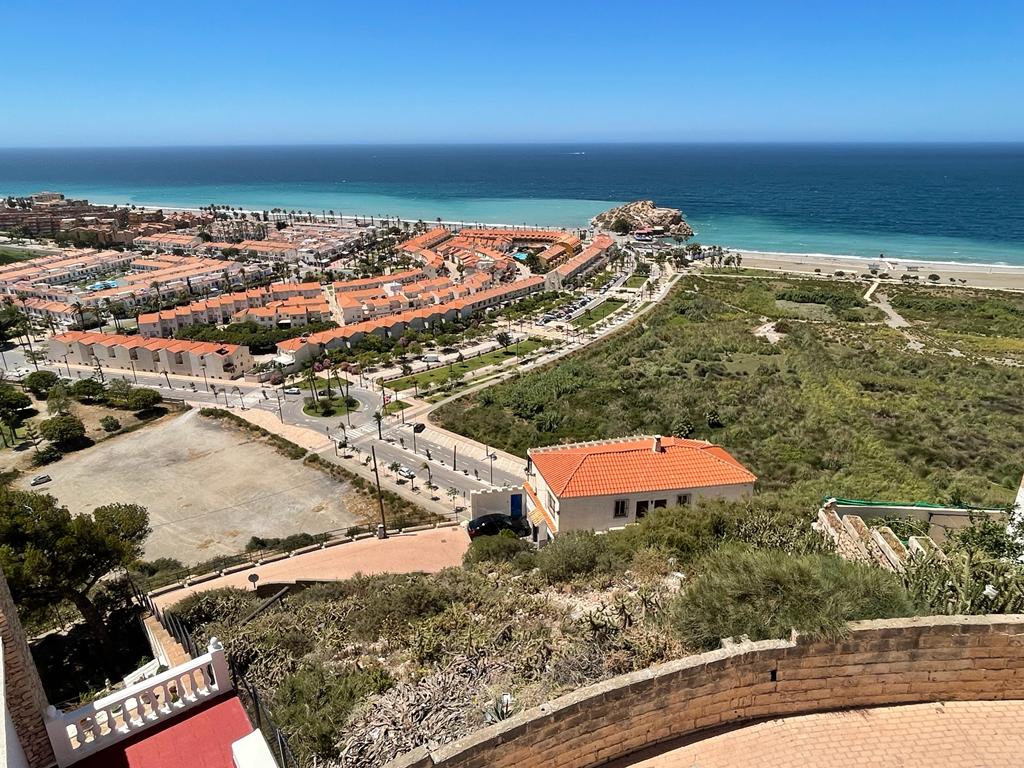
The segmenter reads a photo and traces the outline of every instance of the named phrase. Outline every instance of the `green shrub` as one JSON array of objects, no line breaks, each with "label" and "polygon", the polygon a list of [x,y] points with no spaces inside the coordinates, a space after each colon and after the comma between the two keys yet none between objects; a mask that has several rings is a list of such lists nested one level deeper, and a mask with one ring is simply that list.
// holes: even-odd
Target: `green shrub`
[{"label": "green shrub", "polygon": [[271,549],[283,551],[288,551],[320,543],[326,539],[326,534],[313,534],[302,532],[283,537],[275,537],[267,538],[252,536],[244,549],[248,552]]},{"label": "green shrub", "polygon": [[550,583],[560,583],[570,581],[577,577],[590,575],[596,571],[609,569],[609,546],[607,536],[599,536],[591,531],[570,531],[560,535],[538,552],[537,563],[544,578]]},{"label": "green shrub", "polygon": [[831,555],[815,554],[795,557],[778,551],[757,551],[732,544],[721,548],[701,561],[697,569],[698,577],[675,599],[671,612],[672,625],[686,646],[707,651],[719,647],[721,639],[746,635],[752,640],[788,638],[793,628],[813,638],[836,638],[842,636],[850,620],[913,615],[914,607],[910,597],[896,576],[880,569],[847,561]]},{"label": "green shrub", "polygon": [[83,422],[78,418],[69,414],[63,414],[41,421],[39,425],[39,432],[42,437],[59,447],[67,447],[74,446],[85,438],[85,428]]},{"label": "green shrub", "polygon": [[192,632],[214,621],[230,623],[241,619],[257,605],[259,601],[253,592],[232,587],[226,587],[192,594],[172,606],[168,609]]},{"label": "green shrub", "polygon": [[529,543],[517,537],[510,531],[503,531],[497,536],[482,536],[473,540],[463,558],[464,565],[470,565],[485,562],[494,563],[515,561],[519,555],[532,552],[533,546]]},{"label": "green shrub", "polygon": [[275,691],[271,705],[276,722],[289,737],[289,742],[297,748],[300,761],[304,763],[336,759],[338,738],[350,713],[361,700],[370,695],[383,692],[393,685],[393,680],[388,672],[378,667],[362,668],[328,669],[319,661],[305,664],[283,680]]},{"label": "green shrub", "polygon": [[41,466],[58,461],[62,458],[63,454],[55,445],[47,445],[36,450],[32,457],[32,462],[34,466]]},{"label": "green shrub", "polygon": [[105,432],[112,433],[120,430],[122,425],[118,419],[112,416],[106,415],[100,421],[100,425]]},{"label": "green shrub", "polygon": [[[951,532],[944,547],[948,551],[960,551],[985,555],[992,558],[1001,558],[1017,561],[1024,555],[1024,543],[1019,534],[1008,533],[1009,516],[997,520],[982,512],[972,513],[970,525]],[[1020,532],[1021,521],[1017,519],[1015,529]]]}]

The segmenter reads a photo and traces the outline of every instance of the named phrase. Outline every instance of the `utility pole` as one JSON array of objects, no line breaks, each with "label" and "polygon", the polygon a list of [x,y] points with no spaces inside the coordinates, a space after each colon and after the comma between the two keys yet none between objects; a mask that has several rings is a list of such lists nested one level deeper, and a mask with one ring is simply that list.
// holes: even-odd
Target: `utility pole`
[{"label": "utility pole", "polygon": [[375,454],[375,448],[371,443],[371,454],[373,462],[373,469],[376,482],[378,499],[381,519],[381,524],[383,528],[385,539],[387,536],[387,532],[385,514],[381,487],[379,478],[379,474]]},{"label": "utility pole", "polygon": [[453,461],[452,466],[453,470],[457,469],[456,465],[457,451],[457,446],[453,445]]}]

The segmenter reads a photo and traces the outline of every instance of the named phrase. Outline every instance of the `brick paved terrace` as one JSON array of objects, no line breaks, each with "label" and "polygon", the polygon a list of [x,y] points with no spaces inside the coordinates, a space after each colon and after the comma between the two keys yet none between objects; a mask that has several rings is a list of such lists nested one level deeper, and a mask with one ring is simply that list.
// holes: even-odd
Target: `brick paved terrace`
[{"label": "brick paved terrace", "polygon": [[944,702],[861,709],[775,719],[680,743],[670,744],[606,764],[605,768],[858,768],[893,766],[904,768],[1010,768],[1024,764],[1024,701],[995,701]]}]

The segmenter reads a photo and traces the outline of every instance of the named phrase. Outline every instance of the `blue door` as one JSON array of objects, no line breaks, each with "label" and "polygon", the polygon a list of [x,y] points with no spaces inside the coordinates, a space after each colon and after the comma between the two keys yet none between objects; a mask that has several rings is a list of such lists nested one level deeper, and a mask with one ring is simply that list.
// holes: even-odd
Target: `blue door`
[{"label": "blue door", "polygon": [[522,505],[523,507],[522,500],[523,502],[522,494],[514,494],[510,496],[510,516],[514,519],[522,517],[523,512]]}]

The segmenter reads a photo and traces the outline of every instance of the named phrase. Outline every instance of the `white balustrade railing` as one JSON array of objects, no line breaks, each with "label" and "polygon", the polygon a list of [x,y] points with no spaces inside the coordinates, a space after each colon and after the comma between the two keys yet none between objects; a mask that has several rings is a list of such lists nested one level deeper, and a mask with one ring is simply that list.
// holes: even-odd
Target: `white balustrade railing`
[{"label": "white balustrade railing", "polygon": [[192,708],[233,689],[224,649],[216,638],[211,638],[206,654],[88,704],[74,711],[63,712],[50,705],[46,714],[46,726],[58,765],[62,768],[156,725],[176,717]]}]

